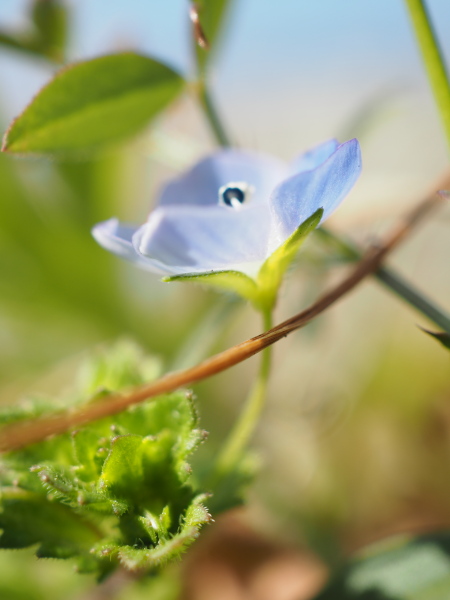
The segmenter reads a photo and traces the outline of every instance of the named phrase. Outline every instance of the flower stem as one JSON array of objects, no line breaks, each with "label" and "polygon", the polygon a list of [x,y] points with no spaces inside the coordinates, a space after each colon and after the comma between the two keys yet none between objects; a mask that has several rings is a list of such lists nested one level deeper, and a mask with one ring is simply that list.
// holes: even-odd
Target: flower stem
[{"label": "flower stem", "polygon": [[223,125],[217,109],[212,98],[208,88],[204,81],[200,81],[198,84],[198,92],[200,103],[204,111],[204,113],[209,123],[218,144],[223,147],[229,147],[232,145],[229,137]]},{"label": "flower stem", "polygon": [[424,0],[405,0],[412,22],[428,75],[430,83],[443,123],[449,146],[450,146],[450,84],[444,61],[442,52],[435,32]]},{"label": "flower stem", "polygon": [[[215,481],[219,480],[230,473],[239,460],[249,441],[255,429],[260,417],[265,402],[267,386],[270,371],[271,361],[271,347],[269,346],[262,352],[259,372],[241,413],[222,449],[215,466]],[[267,331],[272,328],[272,314],[268,311],[263,313],[264,323],[264,330]]]},{"label": "flower stem", "polygon": [[[445,332],[450,334],[450,316],[445,313],[441,308],[437,306],[409,283],[391,269],[381,267],[373,275],[393,292],[412,306]],[[339,237],[327,229],[320,227],[317,231],[326,240],[333,243],[333,246],[344,256],[351,260],[359,260],[362,255],[354,245]]]}]

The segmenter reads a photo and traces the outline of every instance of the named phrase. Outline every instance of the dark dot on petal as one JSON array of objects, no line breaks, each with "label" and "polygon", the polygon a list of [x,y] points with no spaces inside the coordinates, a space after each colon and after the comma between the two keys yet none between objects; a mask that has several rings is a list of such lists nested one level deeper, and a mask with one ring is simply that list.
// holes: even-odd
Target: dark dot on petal
[{"label": "dark dot on petal", "polygon": [[224,203],[228,206],[232,206],[236,204],[236,201],[242,204],[245,199],[245,192],[241,189],[237,187],[227,187],[222,193],[222,198]]}]

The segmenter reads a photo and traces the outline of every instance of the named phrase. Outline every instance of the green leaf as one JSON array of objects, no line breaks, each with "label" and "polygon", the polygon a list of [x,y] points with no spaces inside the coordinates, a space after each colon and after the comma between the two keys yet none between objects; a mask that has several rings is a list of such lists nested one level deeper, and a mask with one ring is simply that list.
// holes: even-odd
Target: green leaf
[{"label": "green leaf", "polygon": [[116,142],[139,131],[181,92],[183,81],[180,76],[168,67],[147,57],[129,52],[110,55],[73,65],[61,70],[49,84],[43,88],[21,115],[14,121],[5,135],[3,151],[22,154],[48,154],[69,157]]},{"label": "green leaf", "polygon": [[331,581],[321,593],[315,599],[317,600],[447,600],[450,596],[450,533],[442,532],[409,540],[401,539],[390,540],[377,545],[358,558],[353,560],[339,573]]},{"label": "green leaf", "polygon": [[24,548],[35,544],[39,544],[37,555],[41,557],[66,558],[80,554],[85,554],[93,544],[97,542],[98,536],[94,529],[89,522],[69,508],[57,502],[49,502],[44,496],[13,488],[3,488],[1,495],[0,528],[2,532],[0,536],[0,548]]},{"label": "green leaf", "polygon": [[67,35],[67,28],[68,22],[67,7],[62,4],[59,0],[34,0],[31,9],[30,15],[33,28],[32,30],[13,35],[3,31],[0,34],[0,44],[13,49],[21,51],[59,63],[63,62],[64,58]]},{"label": "green leaf", "polygon": [[196,42],[196,53],[200,72],[204,72],[211,54],[213,51],[222,28],[223,22],[226,18],[226,14],[229,9],[230,0],[197,0],[195,3],[198,9],[198,13],[201,26],[209,45],[209,49],[202,48]]},{"label": "green leaf", "polygon": [[[201,527],[210,521],[211,517],[203,503],[207,497],[206,495],[198,495],[192,500],[183,517],[178,532],[174,535],[165,538],[161,537],[159,542],[155,547],[141,548],[134,546],[120,546],[114,543],[98,544],[93,552],[98,556],[116,557],[125,568],[132,571],[148,570],[166,563],[170,560],[175,560],[197,539]],[[155,527],[155,531],[159,528]]]},{"label": "green leaf", "polygon": [[79,381],[80,394],[84,399],[104,391],[111,391],[124,390],[130,387],[141,385],[158,377],[161,371],[161,361],[155,357],[146,355],[136,344],[124,338],[106,351],[100,351],[85,362],[80,371]]},{"label": "green leaf", "polygon": [[41,41],[41,52],[50,59],[58,62],[62,62],[64,58],[67,35],[68,23],[67,7],[62,4],[59,0],[34,0],[34,4],[32,8],[32,19]]},{"label": "green leaf", "polygon": [[423,331],[429,335],[433,337],[445,347],[445,348],[450,349],[450,336],[448,333],[442,332],[433,332],[422,328]]}]

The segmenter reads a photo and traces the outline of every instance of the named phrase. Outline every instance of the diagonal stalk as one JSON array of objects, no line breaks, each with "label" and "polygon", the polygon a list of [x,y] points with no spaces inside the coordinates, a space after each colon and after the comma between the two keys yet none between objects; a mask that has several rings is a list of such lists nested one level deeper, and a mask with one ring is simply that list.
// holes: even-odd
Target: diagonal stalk
[{"label": "diagonal stalk", "polygon": [[[450,334],[450,316],[422,293],[416,289],[399,275],[389,268],[381,267],[374,273],[374,277],[380,281],[385,286],[426,317],[445,332]],[[341,255],[351,260],[361,260],[362,254],[354,245],[333,233],[324,227],[320,227],[317,231],[326,241],[331,242]]]},{"label": "diagonal stalk", "polygon": [[[215,465],[214,474],[212,478],[214,483],[223,478],[231,472],[242,456],[250,440],[259,421],[264,406],[267,393],[267,385],[270,373],[271,359],[271,346],[269,346],[262,351],[259,372],[244,406],[220,453]],[[269,331],[272,326],[272,316],[270,311],[263,314],[264,322],[264,331]]]}]

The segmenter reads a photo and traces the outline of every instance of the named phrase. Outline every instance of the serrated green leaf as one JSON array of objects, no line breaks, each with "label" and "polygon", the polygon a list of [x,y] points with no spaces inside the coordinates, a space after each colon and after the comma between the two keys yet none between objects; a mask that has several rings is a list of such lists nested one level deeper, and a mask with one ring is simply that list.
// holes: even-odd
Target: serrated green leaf
[{"label": "serrated green leaf", "polygon": [[140,548],[127,545],[123,546],[112,543],[101,545],[97,545],[94,551],[96,555],[116,557],[125,568],[132,571],[147,570],[164,564],[170,560],[177,559],[197,538],[201,527],[210,521],[211,517],[203,503],[208,496],[199,495],[192,500],[187,509],[178,532],[171,536],[164,539],[159,538],[159,542],[156,546],[148,548]]},{"label": "serrated green leaf", "polygon": [[10,488],[4,488],[1,493],[0,526],[2,532],[0,536],[0,548],[23,548],[39,543],[38,556],[44,557],[65,558],[79,554],[85,554],[98,539],[98,535],[88,521],[84,519],[68,507],[56,502],[50,502],[44,497],[18,489]]},{"label": "serrated green leaf", "polygon": [[72,65],[60,71],[48,85],[44,87],[20,116],[12,124],[4,138],[3,151],[24,154],[49,154],[65,156],[77,155],[115,142],[133,134],[140,130],[181,92],[183,82],[180,76],[167,66],[142,55],[128,52],[102,57]]},{"label": "serrated green leaf", "polygon": [[80,370],[79,381],[79,393],[84,399],[97,394],[102,391],[117,391],[140,385],[155,379],[161,372],[161,361],[155,357],[146,355],[141,348],[129,340],[124,339],[119,341],[111,348],[106,351],[101,351],[91,356],[85,361]]},{"label": "serrated green leaf", "polygon": [[205,36],[209,45],[208,49],[202,48],[196,43],[197,62],[198,61],[200,72],[204,71],[210,58],[211,54],[214,50],[230,5],[232,0],[198,0],[194,3],[197,7],[200,23]]},{"label": "serrated green leaf", "polygon": [[[205,436],[198,428],[198,419],[191,396],[183,392],[177,392],[133,407],[116,416],[99,420],[77,431],[52,438],[20,451],[1,456],[0,487],[12,491],[0,498],[0,523],[5,532],[4,542],[11,548],[39,543],[38,555],[59,558],[74,557],[82,570],[95,571],[101,575],[115,566],[119,560],[130,568],[140,565],[149,568],[176,556],[196,538],[200,525],[208,521],[208,514],[190,481],[190,468],[186,460]],[[129,381],[140,384],[155,364],[135,346],[127,342],[95,354],[90,368],[85,368],[80,388],[88,392],[85,399],[90,400],[93,385],[120,392],[120,386],[129,387]],[[47,403],[34,407],[32,402],[8,418],[17,419],[29,414],[46,414]],[[72,540],[71,527],[76,528],[79,521],[93,536],[82,537],[78,545]],[[46,536],[47,518],[56,509],[55,525],[61,538],[69,540],[61,544],[53,529]],[[28,521],[21,516],[26,509],[30,520],[35,512],[39,522],[28,530]],[[64,400],[50,404],[52,410],[65,404]],[[72,402],[79,404],[79,389]]]}]

